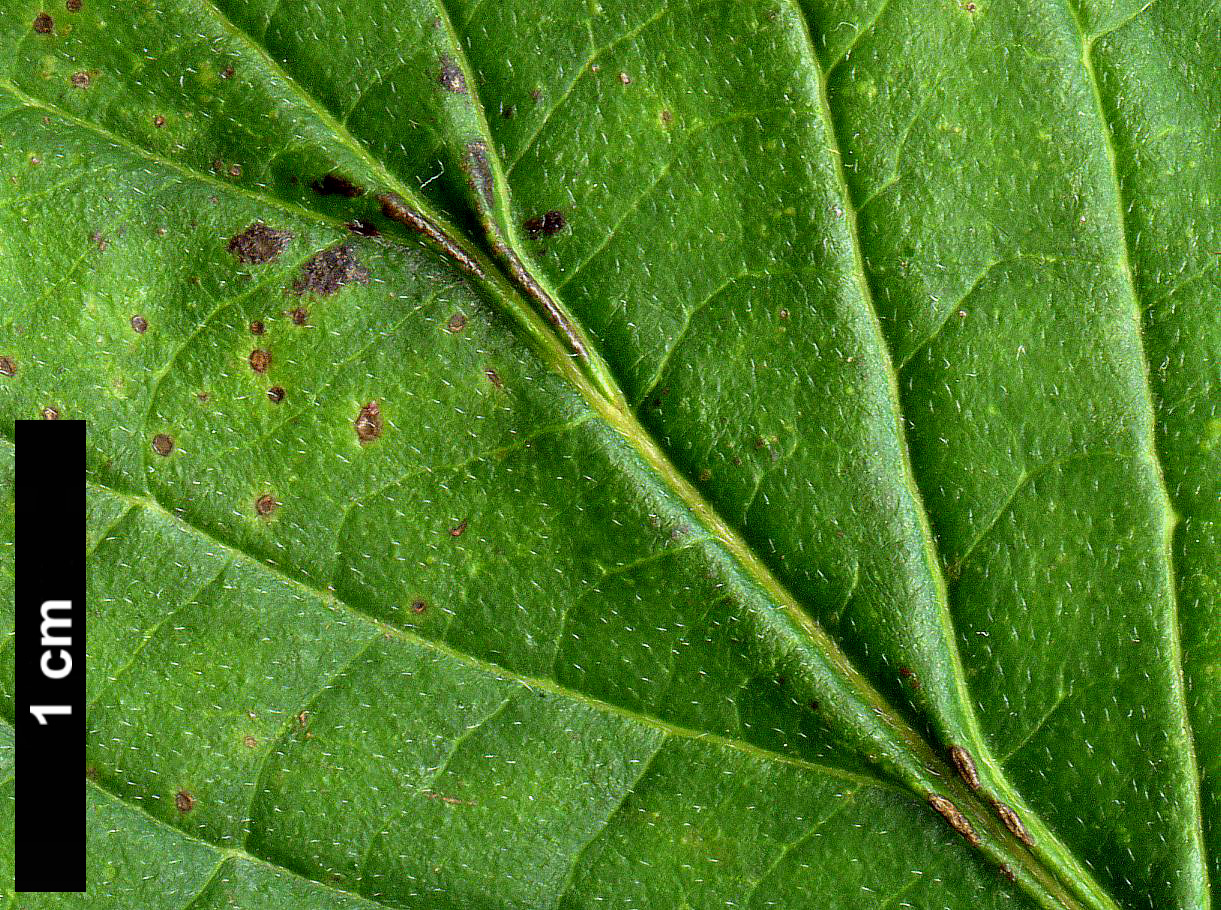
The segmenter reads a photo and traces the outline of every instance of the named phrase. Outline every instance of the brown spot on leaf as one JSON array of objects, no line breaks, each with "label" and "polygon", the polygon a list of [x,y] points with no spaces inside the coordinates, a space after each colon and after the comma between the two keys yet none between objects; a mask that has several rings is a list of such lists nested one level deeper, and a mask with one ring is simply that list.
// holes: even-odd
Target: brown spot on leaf
[{"label": "brown spot on leaf", "polygon": [[345,228],[351,232],[359,235],[371,237],[377,237],[381,236],[381,232],[376,226],[369,222],[362,219],[354,219],[345,223]]},{"label": "brown spot on leaf", "polygon": [[278,508],[280,504],[272,494],[267,493],[258,497],[255,502],[255,508],[258,515],[263,516],[268,516]]},{"label": "brown spot on leaf", "polygon": [[494,180],[485,142],[476,141],[466,144],[461,167],[468,177],[468,183],[485,209],[490,211],[494,206]]},{"label": "brown spot on leaf", "polygon": [[271,360],[271,356],[270,352],[264,349],[254,349],[250,354],[248,358],[249,365],[254,372],[261,374],[267,372],[270,366]]},{"label": "brown spot on leaf", "polygon": [[265,332],[265,326],[263,322],[258,320],[250,322],[249,331],[256,336],[262,336]]},{"label": "brown spot on leaf", "polygon": [[899,669],[899,674],[908,684],[912,689],[917,690],[921,689],[921,684],[917,675],[912,669],[902,665]]},{"label": "brown spot on leaf", "polygon": [[185,790],[179,790],[175,797],[175,804],[177,809],[180,813],[185,814],[189,812],[194,808],[196,801],[192,794]]},{"label": "brown spot on leaf", "polygon": [[85,71],[78,71],[72,75],[71,82],[74,87],[82,89],[87,88],[91,83],[91,76],[89,72]]},{"label": "brown spot on leaf", "polygon": [[999,867],[1000,874],[1004,877],[1011,883],[1016,883],[1017,879],[1011,868],[1006,864],[1001,864]]},{"label": "brown spot on leaf", "polygon": [[446,327],[449,332],[455,334],[462,332],[467,324],[467,318],[462,312],[456,312],[449,319]]},{"label": "brown spot on leaf", "polygon": [[959,775],[972,790],[978,790],[980,786],[980,781],[973,757],[966,749],[958,745],[950,746],[949,753],[950,757]]},{"label": "brown spot on leaf", "polygon": [[109,244],[108,240],[98,231],[93,231],[90,235],[90,240],[98,249],[98,250],[103,252],[108,248]]},{"label": "brown spot on leaf", "polygon": [[362,407],[354,423],[356,433],[361,444],[368,443],[380,437],[383,431],[383,423],[379,403],[375,401],[371,401]]},{"label": "brown spot on leaf", "polygon": [[625,72],[620,72],[618,77],[620,82],[625,85],[631,84],[632,80],[630,76]]},{"label": "brown spot on leaf", "polygon": [[341,196],[347,198],[354,198],[364,193],[364,189],[345,176],[335,173],[329,173],[314,181],[311,185],[311,189],[317,194],[325,196]]},{"label": "brown spot on leaf", "polygon": [[267,394],[268,399],[273,403],[279,403],[283,401],[286,396],[286,391],[281,387],[275,386],[268,389]]},{"label": "brown spot on leaf", "polygon": [[228,172],[230,176],[235,178],[241,176],[243,172],[243,169],[241,165],[235,163],[228,168]]},{"label": "brown spot on leaf", "polygon": [[551,210],[542,215],[533,217],[524,222],[523,226],[531,238],[536,240],[543,236],[551,236],[563,230],[566,225],[566,220],[561,211]]},{"label": "brown spot on leaf", "polygon": [[669,109],[663,109],[660,113],[660,119],[663,125],[668,126],[672,124],[674,120],[674,115]]},{"label": "brown spot on leaf", "polygon": [[251,264],[265,264],[278,258],[294,237],[293,232],[277,230],[269,227],[261,221],[256,221],[244,230],[231,238],[227,247],[228,251],[236,255],[240,262]]},{"label": "brown spot on leaf", "polygon": [[931,793],[928,797],[929,805],[943,817],[951,827],[965,839],[971,846],[978,847],[982,843],[970,823],[955,805],[949,800]]},{"label": "brown spot on leaf", "polygon": [[536,88],[530,91],[530,95],[532,99],[535,103],[541,102],[542,96],[542,92],[540,88]]},{"label": "brown spot on leaf", "polygon": [[486,368],[484,371],[486,377],[493,386],[498,389],[503,389],[504,385],[503,381],[495,369],[491,368]]},{"label": "brown spot on leaf", "polygon": [[790,317],[790,311],[786,308],[781,308],[778,315],[781,320],[788,320]]},{"label": "brown spot on leaf", "polygon": [[233,77],[235,73],[235,69],[233,65],[227,65],[220,73],[220,77],[227,80]]},{"label": "brown spot on leaf", "polygon": [[289,313],[291,319],[294,324],[298,326],[303,326],[307,324],[309,315],[308,310],[302,307],[297,307]]},{"label": "brown spot on leaf", "polygon": [[82,0],[66,0],[65,7],[70,12],[79,12],[82,7]]},{"label": "brown spot on leaf", "polygon": [[166,122],[166,118],[161,115],[155,115],[153,122],[156,128],[160,128],[164,126]]},{"label": "brown spot on leaf", "polygon": [[502,103],[500,110],[501,116],[506,119],[512,119],[516,113],[516,105],[503,105]]},{"label": "brown spot on leaf", "polygon": [[447,55],[441,55],[440,60],[439,84],[446,90],[453,93],[464,94],[468,91],[464,75],[459,67],[452,58]]},{"label": "brown spot on leaf", "polygon": [[159,455],[163,457],[167,456],[174,450],[174,441],[172,437],[166,434],[157,434],[152,441],[152,449]]},{"label": "brown spot on leaf", "polygon": [[308,710],[302,710],[296,717],[299,726],[304,727],[307,725],[310,716]]},{"label": "brown spot on leaf", "polygon": [[293,283],[293,291],[299,295],[313,293],[322,296],[332,295],[351,282],[367,283],[369,276],[368,270],[360,264],[352,248],[344,243],[318,253],[309,259],[302,267],[301,273]]},{"label": "brown spot on leaf", "polygon": [[243,740],[244,745],[248,748],[252,749],[257,747],[258,743],[257,739],[251,735],[246,735]]},{"label": "brown spot on leaf", "polygon": [[451,528],[449,531],[450,536],[456,538],[460,537],[467,529],[469,523],[468,519],[463,519],[459,524]]},{"label": "brown spot on leaf", "polygon": [[994,798],[990,801],[998,817],[1013,836],[1026,846],[1034,846],[1035,842],[1014,810],[1003,802]]},{"label": "brown spot on leaf", "polygon": [[149,324],[146,318],[142,315],[136,314],[131,317],[130,322],[131,327],[136,333],[141,334],[145,333],[149,329]]},{"label": "brown spot on leaf", "polygon": [[39,12],[33,21],[33,29],[36,33],[45,35],[53,33],[54,28],[54,20],[47,12]]},{"label": "brown spot on leaf", "polygon": [[42,419],[47,420],[60,420],[60,412],[55,407],[47,406],[42,409],[41,414]]},{"label": "brown spot on leaf", "polygon": [[412,612],[416,614],[420,614],[426,611],[428,607],[427,602],[421,598],[417,598],[412,602],[411,607]]}]

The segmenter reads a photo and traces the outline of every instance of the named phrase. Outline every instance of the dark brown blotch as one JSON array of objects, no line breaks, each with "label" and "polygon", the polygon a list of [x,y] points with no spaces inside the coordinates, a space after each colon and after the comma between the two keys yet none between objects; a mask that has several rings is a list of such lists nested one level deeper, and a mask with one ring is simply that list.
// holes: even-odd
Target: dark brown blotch
[{"label": "dark brown blotch", "polygon": [[235,69],[233,65],[227,65],[220,73],[220,78],[227,80],[232,78],[235,74]]},{"label": "dark brown blotch", "polygon": [[184,789],[178,791],[175,797],[175,805],[180,814],[185,814],[189,812],[195,807],[196,801],[193,795]]},{"label": "dark brown blotch", "polygon": [[449,332],[455,334],[462,332],[465,328],[467,324],[467,318],[462,312],[457,312],[450,317],[447,323],[446,327]]},{"label": "dark brown blotch", "polygon": [[227,250],[237,256],[240,262],[250,264],[263,264],[276,260],[283,252],[294,237],[293,232],[274,229],[257,220],[243,231],[235,235],[229,240]]},{"label": "dark brown blotch", "polygon": [[427,610],[428,606],[427,602],[423,598],[418,598],[412,601],[411,608],[412,612],[416,614],[422,614]]},{"label": "dark brown blotch", "polygon": [[355,234],[370,237],[377,237],[381,236],[381,232],[376,226],[369,222],[362,219],[354,219],[345,223],[345,228]]},{"label": "dark brown blotch", "polygon": [[558,210],[550,210],[542,215],[533,217],[524,222],[523,226],[530,238],[536,240],[544,236],[552,236],[563,230],[567,223],[564,214]]},{"label": "dark brown blotch", "polygon": [[309,316],[308,310],[303,307],[298,307],[290,311],[289,315],[293,323],[298,326],[303,326],[307,324]]},{"label": "dark brown blotch", "polygon": [[61,416],[59,410],[51,406],[47,406],[42,409],[41,414],[42,419],[47,420],[59,420]]},{"label": "dark brown blotch", "polygon": [[264,334],[266,330],[265,325],[262,321],[255,320],[250,323],[249,329],[251,333],[257,336],[260,336]]},{"label": "dark brown blotch", "polygon": [[379,438],[383,431],[383,421],[380,410],[380,404],[376,401],[370,401],[361,408],[354,423],[356,434],[361,444],[366,444]]},{"label": "dark brown blotch", "polygon": [[1013,836],[1026,846],[1034,846],[1035,842],[1014,810],[1000,800],[992,799],[991,803],[998,817]]},{"label": "dark brown blotch", "polygon": [[91,74],[87,71],[78,71],[71,76],[71,84],[75,87],[81,89],[88,88],[92,80]]},{"label": "dark brown blotch", "polygon": [[270,493],[265,493],[258,497],[255,502],[255,510],[258,515],[265,517],[271,514],[280,506],[280,502]]},{"label": "dark brown blotch", "polygon": [[462,71],[452,58],[447,55],[442,55],[440,59],[439,84],[448,91],[457,94],[465,94],[467,90],[466,80]]},{"label": "dark brown blotch", "polygon": [[469,523],[468,519],[463,519],[459,524],[449,529],[449,533],[451,537],[456,538],[461,537],[463,533],[467,530]]},{"label": "dark brown blotch", "polygon": [[66,0],[65,5],[68,12],[79,12],[82,8],[82,0]]},{"label": "dark brown blotch", "polygon": [[149,324],[146,318],[142,315],[136,314],[131,317],[130,322],[132,330],[139,334],[145,333],[149,329]]},{"label": "dark brown blotch", "polygon": [[299,295],[311,293],[321,296],[333,295],[343,287],[353,282],[368,283],[370,273],[358,260],[352,247],[346,244],[341,244],[318,253],[303,264],[301,273],[293,283],[292,290]]},{"label": "dark brown blotch", "polygon": [[902,665],[899,669],[899,674],[912,689],[917,690],[921,689],[921,684],[916,673],[908,667]]},{"label": "dark brown blotch", "polygon": [[37,14],[33,22],[33,29],[36,33],[44,35],[51,34],[54,30],[54,21],[51,15],[44,11]]},{"label": "dark brown blotch", "polygon": [[284,387],[274,386],[268,389],[267,394],[268,399],[273,403],[279,404],[285,399],[286,395]]},{"label": "dark brown blotch", "polygon": [[311,189],[317,194],[325,196],[339,196],[347,198],[354,198],[364,193],[364,189],[345,176],[335,173],[329,173],[311,183]]},{"label": "dark brown blotch", "polygon": [[485,375],[490,383],[497,389],[503,389],[504,385],[503,381],[496,370],[489,367],[484,370]]},{"label": "dark brown blotch", "polygon": [[266,373],[270,366],[271,362],[271,353],[264,349],[254,349],[250,354],[248,358],[249,365],[254,372],[259,374]]},{"label": "dark brown blotch", "polygon": [[166,434],[157,434],[152,441],[152,447],[155,453],[163,457],[170,455],[174,448],[174,441],[172,437]]},{"label": "dark brown blotch", "polygon": [[928,797],[929,805],[943,817],[950,826],[972,846],[977,847],[982,843],[969,822],[953,802],[938,795],[933,794]]},{"label": "dark brown blotch", "polygon": [[160,128],[164,126],[166,122],[166,118],[161,115],[156,115],[153,121],[155,127]]},{"label": "dark brown blotch", "polygon": [[8,377],[15,377],[17,370],[17,365],[14,359],[8,356],[0,356],[0,375]]}]

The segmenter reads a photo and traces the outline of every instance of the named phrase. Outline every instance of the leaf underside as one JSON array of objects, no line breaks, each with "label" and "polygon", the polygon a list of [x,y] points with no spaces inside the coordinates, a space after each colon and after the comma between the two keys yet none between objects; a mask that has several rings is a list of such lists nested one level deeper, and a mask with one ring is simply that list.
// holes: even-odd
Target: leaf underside
[{"label": "leaf underside", "polygon": [[1221,635],[1217,625],[1221,444],[1218,284],[1217,7],[1165,0],[617,2],[184,0],[0,5],[0,579],[4,626],[0,882],[12,878],[13,420],[88,420],[88,893],[7,895],[8,907],[221,908],[1208,908],[1219,871]]}]

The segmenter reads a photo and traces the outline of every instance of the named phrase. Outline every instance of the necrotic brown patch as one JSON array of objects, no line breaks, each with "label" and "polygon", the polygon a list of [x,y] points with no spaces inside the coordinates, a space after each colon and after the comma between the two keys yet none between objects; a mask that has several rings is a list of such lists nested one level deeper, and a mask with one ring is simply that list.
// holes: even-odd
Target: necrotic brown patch
[{"label": "necrotic brown patch", "polygon": [[450,536],[456,538],[460,537],[466,530],[469,523],[467,519],[463,519],[459,524],[451,528],[449,531]]},{"label": "necrotic brown patch", "polygon": [[256,221],[243,231],[231,238],[227,247],[228,251],[236,255],[240,262],[251,264],[265,264],[278,258],[294,237],[292,232],[272,229],[260,221]]},{"label": "necrotic brown patch", "polygon": [[365,190],[345,176],[335,173],[329,173],[311,183],[311,188],[314,192],[324,196],[341,196],[347,198],[353,198],[362,194]]},{"label": "necrotic brown patch", "polygon": [[175,797],[175,804],[178,811],[183,814],[190,812],[195,806],[195,798],[187,790],[179,790]]},{"label": "necrotic brown patch", "polygon": [[426,601],[421,598],[417,598],[412,602],[411,607],[412,612],[416,614],[420,614],[426,611],[428,606]]},{"label": "necrotic brown patch", "polygon": [[456,334],[463,331],[467,324],[467,317],[463,314],[459,312],[452,315],[447,323],[447,330],[452,333]]},{"label": "necrotic brown patch", "polygon": [[152,447],[155,453],[163,457],[167,456],[174,450],[174,442],[173,438],[166,434],[157,434],[152,441]]},{"label": "necrotic brown patch", "polygon": [[41,415],[44,420],[60,420],[60,412],[54,407],[49,406],[42,409]]},{"label": "necrotic brown patch", "polygon": [[257,373],[265,373],[269,368],[271,361],[271,356],[270,352],[264,349],[255,349],[250,354],[248,358],[249,363],[252,370]]},{"label": "necrotic brown patch", "polygon": [[311,293],[323,296],[332,295],[351,282],[367,283],[370,274],[358,261],[352,248],[344,243],[320,252],[308,260],[302,267],[301,275],[293,283],[293,291],[299,295]]},{"label": "necrotic brown patch", "polygon": [[972,755],[962,746],[955,745],[950,748],[949,753],[952,761],[961,778],[973,790],[978,790],[980,786],[980,780]]},{"label": "necrotic brown patch", "polygon": [[40,12],[33,21],[33,28],[36,33],[45,35],[53,33],[54,28],[54,20],[47,12]]},{"label": "necrotic brown patch", "polygon": [[141,315],[137,314],[132,316],[130,322],[131,327],[136,333],[141,334],[145,333],[148,330],[149,326],[147,319]]},{"label": "necrotic brown patch", "polygon": [[279,403],[283,401],[286,395],[285,390],[281,387],[275,386],[268,389],[267,394],[268,399],[273,403]]},{"label": "necrotic brown patch", "polygon": [[383,423],[380,411],[380,407],[378,401],[371,401],[362,407],[354,423],[355,430],[359,440],[363,445],[380,437],[383,430]]},{"label": "necrotic brown patch", "polygon": [[464,75],[453,59],[446,55],[442,55],[440,59],[439,84],[448,91],[453,93],[464,94],[468,91]]},{"label": "necrotic brown patch", "polygon": [[308,310],[302,307],[297,307],[290,312],[290,317],[293,323],[298,326],[303,326],[307,324],[309,315]]},{"label": "necrotic brown patch", "polygon": [[503,389],[503,381],[495,369],[491,368],[486,368],[484,372],[490,383],[497,389]]},{"label": "necrotic brown patch", "polygon": [[280,504],[273,495],[268,493],[260,496],[256,499],[255,508],[258,515],[263,516],[268,516],[278,508]]},{"label": "necrotic brown patch", "polygon": [[468,178],[468,182],[485,209],[490,210],[494,207],[494,180],[490,163],[487,154],[487,145],[481,141],[467,143],[462,163],[462,167]]},{"label": "necrotic brown patch", "polygon": [[345,228],[351,232],[362,236],[377,237],[381,236],[380,230],[376,226],[369,222],[362,219],[354,219],[345,223]]},{"label": "necrotic brown patch", "polygon": [[82,7],[82,0],[66,0],[65,7],[70,12],[79,12]]},{"label": "necrotic brown patch", "polygon": [[91,75],[86,71],[80,71],[73,74],[71,78],[71,82],[74,87],[82,89],[87,88],[91,82]]},{"label": "necrotic brown patch", "polygon": [[0,375],[11,377],[15,376],[17,370],[17,366],[15,361],[12,357],[6,356],[0,356]]},{"label": "necrotic brown patch", "polygon": [[251,333],[257,336],[263,335],[265,331],[265,326],[263,322],[257,320],[251,322],[249,328]]}]

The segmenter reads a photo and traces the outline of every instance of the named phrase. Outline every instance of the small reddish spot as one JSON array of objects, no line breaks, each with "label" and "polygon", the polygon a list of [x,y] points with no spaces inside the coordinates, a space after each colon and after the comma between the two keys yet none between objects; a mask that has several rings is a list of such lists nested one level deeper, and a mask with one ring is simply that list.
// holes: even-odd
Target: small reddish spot
[{"label": "small reddish spot", "polygon": [[283,387],[275,386],[268,389],[267,394],[268,399],[273,403],[281,403],[287,395]]},{"label": "small reddish spot", "polygon": [[417,598],[412,602],[411,607],[412,612],[416,614],[420,614],[426,611],[429,606],[425,600]]},{"label": "small reddish spot", "polygon": [[159,455],[163,457],[167,456],[174,450],[174,441],[172,437],[166,434],[157,434],[152,441],[152,449]]},{"label": "small reddish spot", "polygon": [[504,384],[497,371],[491,368],[486,368],[484,372],[489,381],[496,389],[504,389]]},{"label": "small reddish spot", "polygon": [[82,0],[66,0],[65,7],[70,12],[79,12],[82,7]]},{"label": "small reddish spot", "polygon": [[906,666],[899,667],[899,674],[908,684],[912,689],[919,690],[921,686],[919,679],[915,672]]},{"label": "small reddish spot", "polygon": [[308,711],[304,710],[297,715],[296,719],[299,726],[304,727],[307,725],[310,716]]},{"label": "small reddish spot", "polygon": [[209,393],[205,391],[200,391],[202,392],[197,393],[197,399],[201,402],[207,402],[210,397]]},{"label": "small reddish spot", "polygon": [[155,115],[153,122],[156,128],[160,128],[164,126],[166,122],[166,118],[161,115]]},{"label": "small reddish spot", "polygon": [[235,68],[231,65],[227,65],[220,73],[221,78],[226,80],[232,78],[235,73]]},{"label": "small reddish spot", "polygon": [[53,33],[54,28],[54,20],[47,12],[40,12],[33,21],[33,28],[36,33],[45,35]]},{"label": "small reddish spot", "polygon": [[12,357],[6,356],[0,356],[0,375],[11,377],[15,376],[17,370],[17,366],[15,361]]},{"label": "small reddish spot", "polygon": [[82,89],[87,88],[91,82],[91,75],[86,71],[78,71],[72,75],[71,82],[74,87]]},{"label": "small reddish spot", "polygon": [[1005,864],[1000,864],[999,869],[1002,876],[1011,883],[1017,883],[1017,877],[1009,866]]},{"label": "small reddish spot", "polygon": [[250,354],[248,359],[251,369],[255,372],[261,374],[268,371],[271,361],[271,356],[270,352],[264,349],[255,349]]},{"label": "small reddish spot", "polygon": [[345,228],[351,232],[359,235],[371,237],[377,237],[381,236],[381,232],[376,226],[369,222],[362,219],[354,219],[345,223]]},{"label": "small reddish spot", "polygon": [[454,334],[462,332],[467,324],[467,317],[463,314],[459,312],[453,314],[447,322],[447,330]]},{"label": "small reddish spot", "polygon": [[542,93],[541,89],[536,88],[530,91],[530,95],[532,99],[535,103],[541,102],[542,97]]},{"label": "small reddish spot", "polygon": [[243,172],[242,166],[235,163],[229,167],[228,172],[230,176],[235,178],[241,176]]},{"label": "small reddish spot", "polygon": [[257,320],[250,323],[249,329],[251,333],[257,336],[263,335],[265,331],[265,326],[263,322]]},{"label": "small reddish spot", "polygon": [[175,797],[175,804],[178,811],[183,814],[190,812],[195,806],[196,801],[192,794],[185,790],[179,790]]},{"label": "small reddish spot", "polygon": [[363,444],[368,443],[380,437],[383,430],[383,421],[381,416],[379,402],[371,401],[362,407],[354,424],[358,440]]},{"label": "small reddish spot", "polygon": [[271,494],[267,493],[260,496],[256,499],[255,506],[257,514],[261,516],[267,516],[274,512],[280,505],[279,501]]},{"label": "small reddish spot", "polygon": [[49,406],[42,409],[41,415],[44,420],[60,420],[60,412],[54,407]]},{"label": "small reddish spot", "polygon": [[299,307],[292,310],[289,315],[293,323],[298,326],[303,326],[307,323],[309,314],[307,309]]},{"label": "small reddish spot", "polygon": [[543,236],[551,236],[563,230],[566,225],[566,220],[561,211],[551,210],[542,215],[533,217],[524,222],[523,226],[530,238],[536,240]]},{"label": "small reddish spot", "polygon": [[467,519],[463,519],[459,524],[451,528],[449,531],[450,536],[456,538],[460,537],[467,530],[469,522]]},{"label": "small reddish spot", "polygon": [[98,249],[98,250],[103,252],[108,248],[109,242],[99,231],[93,231],[90,235],[90,240]]},{"label": "small reddish spot", "polygon": [[141,334],[145,333],[149,329],[149,324],[147,320],[144,316],[138,314],[132,316],[130,322],[131,327],[136,333]]},{"label": "small reddish spot", "polygon": [[779,312],[779,318],[783,320],[788,320],[790,317],[790,311],[786,308],[782,308]]}]

